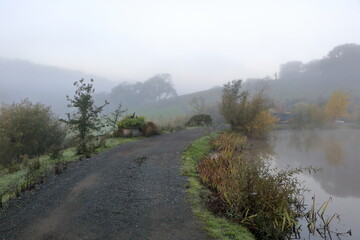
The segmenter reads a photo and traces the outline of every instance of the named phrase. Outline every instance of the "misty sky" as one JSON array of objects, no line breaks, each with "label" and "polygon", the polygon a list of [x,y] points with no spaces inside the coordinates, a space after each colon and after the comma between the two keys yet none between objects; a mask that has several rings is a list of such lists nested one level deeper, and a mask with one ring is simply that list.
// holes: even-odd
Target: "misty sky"
[{"label": "misty sky", "polygon": [[180,94],[207,89],[236,78],[262,77],[276,73],[280,64],[293,60],[307,61],[325,56],[334,46],[346,43],[360,43],[360,0],[217,0],[184,0],[178,1],[162,0],[97,0],[0,0],[0,57],[24,59],[40,64],[53,65],[106,77],[113,81],[144,81],[157,73],[166,72],[172,75],[175,86]]}]

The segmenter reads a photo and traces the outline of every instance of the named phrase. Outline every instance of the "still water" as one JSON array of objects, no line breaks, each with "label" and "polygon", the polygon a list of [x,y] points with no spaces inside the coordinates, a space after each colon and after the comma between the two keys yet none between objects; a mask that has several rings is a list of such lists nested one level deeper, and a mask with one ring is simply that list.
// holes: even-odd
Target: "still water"
[{"label": "still water", "polygon": [[[360,129],[328,129],[326,130],[285,130],[273,131],[270,143],[272,151],[271,155],[275,166],[281,169],[288,167],[292,168],[313,166],[314,167],[320,167],[324,170],[315,174],[310,174],[306,173],[298,175],[299,180],[304,181],[305,187],[310,190],[305,196],[305,202],[311,204],[311,197],[315,196],[316,202],[318,207],[330,197],[333,198],[326,212],[329,217],[334,213],[340,214],[340,221],[336,217],[332,222],[331,229],[338,232],[346,232],[351,228],[353,237],[341,237],[341,239],[360,239],[360,133]],[[309,239],[308,235],[304,230],[301,239]],[[322,238],[311,236],[310,239],[320,239]],[[332,239],[338,239],[335,234]]]}]

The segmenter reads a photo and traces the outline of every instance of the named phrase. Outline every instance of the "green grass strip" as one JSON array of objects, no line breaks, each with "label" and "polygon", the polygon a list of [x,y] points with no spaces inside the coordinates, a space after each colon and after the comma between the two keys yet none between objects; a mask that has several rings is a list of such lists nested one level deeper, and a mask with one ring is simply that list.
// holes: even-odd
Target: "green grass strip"
[{"label": "green grass strip", "polygon": [[211,149],[210,142],[211,138],[215,135],[209,135],[201,138],[193,142],[184,153],[183,156],[182,174],[188,176],[188,182],[187,187],[194,214],[205,223],[205,228],[209,233],[210,236],[220,240],[255,240],[254,236],[250,233],[248,229],[227,219],[216,216],[206,208],[203,198],[209,194],[209,190],[204,187],[201,183],[197,171],[197,164],[203,157],[209,153]]}]

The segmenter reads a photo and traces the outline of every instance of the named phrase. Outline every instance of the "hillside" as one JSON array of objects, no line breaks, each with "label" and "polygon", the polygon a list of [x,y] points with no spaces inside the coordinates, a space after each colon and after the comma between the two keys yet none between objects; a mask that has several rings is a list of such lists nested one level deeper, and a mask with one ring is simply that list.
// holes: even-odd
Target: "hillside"
[{"label": "hillside", "polygon": [[130,111],[135,111],[139,114],[154,117],[161,115],[166,118],[172,116],[187,114],[191,111],[189,104],[192,98],[202,96],[205,100],[205,104],[213,104],[219,100],[221,88],[215,88],[208,90],[176,97],[159,101],[143,104],[139,104],[133,101],[127,96],[120,94],[120,97],[115,100],[106,98],[110,92],[116,88],[113,83],[106,79],[76,71],[50,66],[35,64],[31,62],[22,60],[13,60],[0,58],[0,103],[8,103],[17,102],[28,97],[33,102],[39,102],[51,106],[54,112],[61,115],[67,111],[66,104],[66,95],[72,95],[75,89],[73,85],[74,82],[83,78],[87,80],[93,78],[96,91],[95,98],[102,103],[105,99],[109,100],[113,106],[129,101],[133,102],[124,105],[124,107],[128,107]]},{"label": "hillside", "polygon": [[169,118],[180,115],[191,114],[191,107],[188,103],[195,97],[202,97],[205,101],[205,105],[213,105],[217,104],[220,100],[221,94],[221,87],[216,87],[208,90],[193,93],[179,96],[169,99],[157,102],[147,104],[137,107],[130,108],[129,111],[136,111],[140,115],[144,115],[149,118],[153,118],[157,116],[161,116],[165,118]]},{"label": "hillside", "polygon": [[[278,79],[263,78],[265,79],[247,79],[244,84],[244,88],[248,88],[253,89],[259,85],[267,85],[267,92],[277,106],[281,105],[289,110],[294,103],[301,101],[307,101],[320,104],[323,104],[333,91],[340,90],[347,92],[351,95],[352,108],[358,108],[357,105],[360,101],[360,45],[356,44],[345,44],[334,47],[326,56],[320,59],[316,59],[306,63],[298,61],[291,61],[281,65]],[[191,108],[189,103],[193,97],[204,97],[206,104],[214,105],[213,104],[220,101],[221,95],[221,87],[186,95],[180,96],[179,97],[134,108],[138,113],[149,116],[163,115],[164,117],[191,113]]]},{"label": "hillside", "polygon": [[[116,86],[107,79],[83,73],[79,71],[73,71],[51,66],[38,65],[27,61],[4,59],[0,58],[0,102],[9,103],[27,98],[34,102],[39,102],[52,106],[53,111],[59,114],[66,112],[66,94],[72,95],[74,91],[73,82],[82,78],[86,79],[95,78],[94,86],[96,90],[95,99],[99,105],[108,100],[111,104],[105,111],[112,111],[119,104],[123,104],[123,108],[128,108],[129,112],[135,112],[140,115],[144,115],[151,119],[160,115],[167,118],[191,113],[190,101],[195,97],[203,97],[206,105],[212,105],[214,109],[221,96],[221,87],[213,88],[208,90],[180,96],[176,96],[176,91],[173,87],[170,74],[158,74],[145,81],[132,84],[124,82]],[[244,85],[251,88],[260,83],[266,83],[268,87],[268,93],[275,103],[288,109],[295,103],[301,101],[308,101],[322,104],[334,90],[342,90],[351,94],[351,102],[356,103],[360,102],[360,45],[354,44],[343,44],[332,49],[325,57],[305,63],[298,61],[291,61],[281,65],[278,77],[274,79],[269,78],[259,79],[248,79]]]},{"label": "hillside", "polygon": [[66,109],[66,95],[73,93],[75,89],[73,85],[74,82],[83,78],[88,80],[91,78],[95,78],[96,92],[109,91],[114,84],[107,79],[98,77],[93,75],[85,74],[83,72],[64,69],[52,66],[41,65],[22,60],[12,60],[0,58],[0,102],[9,103],[27,98],[34,102],[40,102],[47,105],[51,105],[54,112],[59,113],[64,113]]}]

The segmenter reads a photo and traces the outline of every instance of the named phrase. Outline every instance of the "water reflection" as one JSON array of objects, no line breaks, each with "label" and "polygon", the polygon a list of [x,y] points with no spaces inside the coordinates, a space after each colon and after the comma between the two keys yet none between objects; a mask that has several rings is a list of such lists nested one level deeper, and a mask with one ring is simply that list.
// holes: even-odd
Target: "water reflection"
[{"label": "water reflection", "polygon": [[359,154],[360,150],[360,130],[346,129],[333,129],[329,130],[288,130],[278,131],[274,133],[276,141],[272,143],[276,146],[274,147],[276,162],[279,167],[290,165],[290,167],[309,166],[320,167],[325,170],[312,176],[315,180],[319,182],[324,190],[330,195],[345,197],[347,196],[360,197],[360,188],[358,184],[360,181],[360,158]]},{"label": "water reflection", "polygon": [[343,144],[342,139],[339,139],[339,135],[335,135],[331,132],[330,135],[322,134],[327,130],[322,130],[323,132],[319,132],[319,130],[303,130],[299,131],[292,131],[289,138],[288,146],[297,150],[297,151],[309,154],[310,152],[314,152],[318,150],[322,150],[324,154],[326,159],[330,165],[334,165],[336,166],[343,165],[345,160],[345,153],[343,149],[344,148]]},{"label": "water reflection", "polygon": [[[290,148],[294,148],[298,151],[308,153],[317,150],[319,145],[321,142],[321,140],[319,136],[316,131],[304,130],[299,130],[297,131],[290,132],[290,134],[288,144]],[[279,134],[279,135],[283,136],[280,134]]]},{"label": "water reflection", "polygon": [[[331,209],[332,213],[338,212],[342,218],[342,230],[352,229],[353,231],[360,228],[360,208],[357,206],[360,201],[360,153],[360,129],[328,129],[326,130],[286,130],[274,131],[270,146],[274,146],[273,153],[274,164],[280,168],[284,168],[288,166],[292,168],[312,166],[323,168],[323,171],[312,175],[304,174],[299,176],[300,180],[305,180],[305,187],[312,190],[307,197],[315,195],[320,204],[331,196],[333,200]],[[360,237],[355,231],[355,240]]]},{"label": "water reflection", "polygon": [[329,138],[331,139],[325,139],[324,142],[324,146],[323,146],[326,159],[328,163],[329,164],[335,166],[344,166],[346,155],[345,157],[345,153],[343,149],[343,143],[342,143],[338,141],[334,138]]},{"label": "water reflection", "polygon": [[256,149],[256,151],[247,151],[247,153],[249,157],[249,159],[272,159],[276,154],[276,152],[274,150],[276,143],[277,140],[275,135],[274,135],[270,137],[269,141],[266,141],[255,139],[250,140],[250,148],[252,149]]}]

